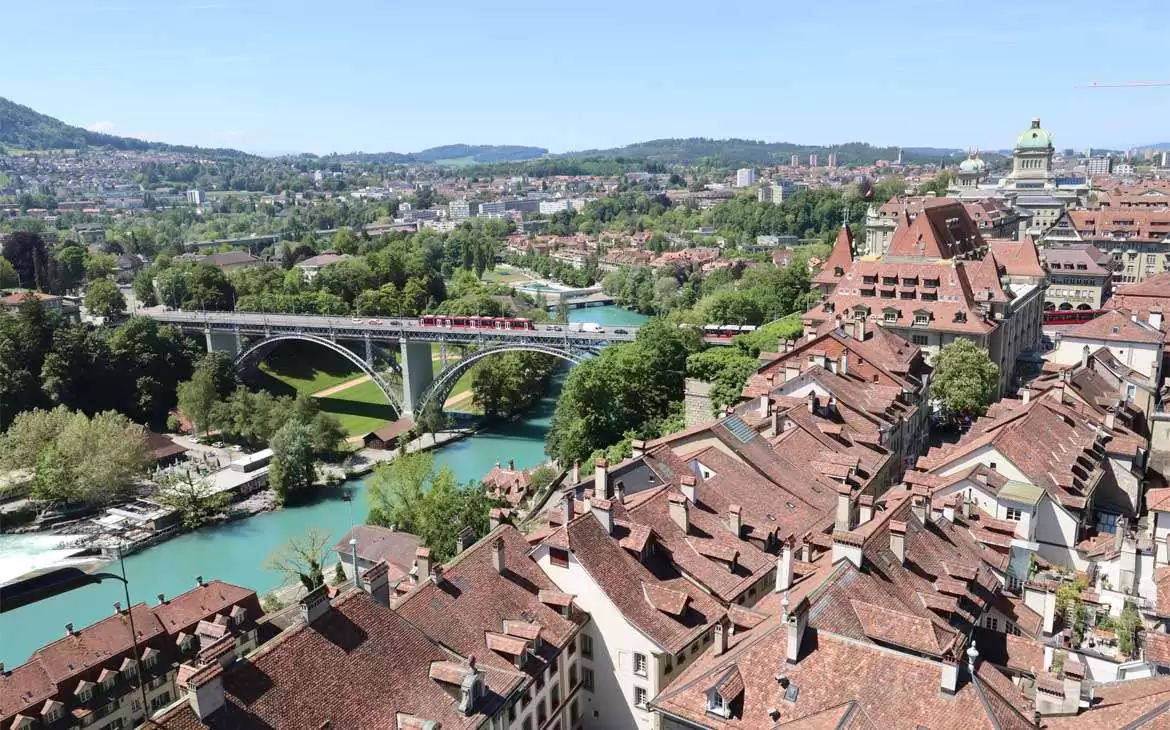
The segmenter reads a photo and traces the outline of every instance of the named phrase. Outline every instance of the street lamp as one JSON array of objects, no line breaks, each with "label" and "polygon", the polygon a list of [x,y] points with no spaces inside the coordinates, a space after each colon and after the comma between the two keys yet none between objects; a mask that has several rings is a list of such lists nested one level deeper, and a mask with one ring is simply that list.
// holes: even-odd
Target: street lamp
[{"label": "street lamp", "polygon": [[88,573],[76,567],[61,568],[29,578],[0,586],[0,614],[89,585],[98,584],[107,580],[122,582],[126,604],[126,614],[129,620],[136,673],[144,720],[149,718],[150,714],[141,662],[141,652],[133,619],[124,562],[124,553],[120,544],[119,555],[120,575],[113,573]]}]

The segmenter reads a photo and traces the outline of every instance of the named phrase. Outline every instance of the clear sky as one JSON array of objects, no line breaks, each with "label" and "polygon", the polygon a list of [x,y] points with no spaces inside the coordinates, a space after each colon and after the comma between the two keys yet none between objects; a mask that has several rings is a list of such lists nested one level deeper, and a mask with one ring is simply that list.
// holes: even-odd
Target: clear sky
[{"label": "clear sky", "polygon": [[825,144],[855,140],[909,146],[1005,148],[1035,115],[1053,132],[1057,147],[1119,147],[1170,140],[1170,86],[1138,89],[1077,89],[1075,85],[1095,81],[1170,80],[1170,0],[966,0],[774,0],[770,2],[473,0],[11,0],[4,2],[0,95],[82,127],[170,142],[235,147],[257,152],[414,151],[443,143],[530,144],[561,151],[618,145],[660,137],[707,136]]}]

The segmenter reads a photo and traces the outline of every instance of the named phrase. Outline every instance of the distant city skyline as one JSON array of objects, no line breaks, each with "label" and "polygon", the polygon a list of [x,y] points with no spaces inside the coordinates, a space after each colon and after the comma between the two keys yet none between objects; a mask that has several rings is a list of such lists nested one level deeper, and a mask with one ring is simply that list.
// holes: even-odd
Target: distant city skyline
[{"label": "distant city skyline", "polygon": [[[1087,89],[1081,83],[1155,80],[1169,8],[1159,0],[1133,0],[1121,14],[1100,16],[1100,4],[1070,0],[1056,13],[1049,7],[991,0],[973,9],[929,0],[724,6],[655,0],[566,5],[523,2],[485,7],[469,0],[395,5],[368,0],[327,7],[301,0],[192,0],[161,4],[139,0],[49,0],[7,8],[6,26],[27,30],[5,36],[9,59],[26,59],[0,85],[0,95],[75,125],[109,133],[174,143],[232,147],[255,152],[409,152],[452,143],[535,145],[557,152],[612,147],[665,137],[741,138],[828,146],[855,140],[882,146],[1005,149],[1036,115],[1053,132],[1057,149],[1124,148],[1167,141],[1163,120],[1170,114],[1170,87]],[[1125,38],[1125,53],[1106,53],[1110,40]]]}]

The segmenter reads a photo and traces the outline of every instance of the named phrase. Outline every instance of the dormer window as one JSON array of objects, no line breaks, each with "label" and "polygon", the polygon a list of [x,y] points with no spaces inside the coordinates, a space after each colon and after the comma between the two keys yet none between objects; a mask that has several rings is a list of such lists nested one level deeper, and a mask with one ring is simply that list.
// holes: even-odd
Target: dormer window
[{"label": "dormer window", "polygon": [[930,313],[927,311],[917,311],[914,316],[914,324],[917,326],[927,326],[930,322]]},{"label": "dormer window", "polygon": [[885,309],[883,312],[883,318],[885,322],[890,323],[895,323],[898,321],[900,314],[898,310],[894,309]]}]

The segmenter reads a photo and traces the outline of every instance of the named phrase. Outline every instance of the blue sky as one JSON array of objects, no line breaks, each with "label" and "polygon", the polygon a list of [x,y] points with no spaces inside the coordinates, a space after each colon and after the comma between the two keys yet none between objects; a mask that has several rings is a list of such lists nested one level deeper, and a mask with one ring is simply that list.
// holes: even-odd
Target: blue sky
[{"label": "blue sky", "polygon": [[472,0],[41,0],[3,4],[5,67],[0,73],[0,94],[71,123],[113,133],[180,143],[236,147],[252,151],[411,151],[445,143],[532,144],[557,151],[614,146],[653,138],[689,136],[729,137],[825,144],[855,140],[910,146],[1007,148],[1033,116],[1040,116],[1060,147],[1125,146],[1170,140],[1170,87],[1089,90],[1074,87],[1090,81],[1170,80],[1168,0],[1127,0],[1103,6],[1098,0],[982,0],[845,0],[749,2],[626,0],[476,2]]}]

